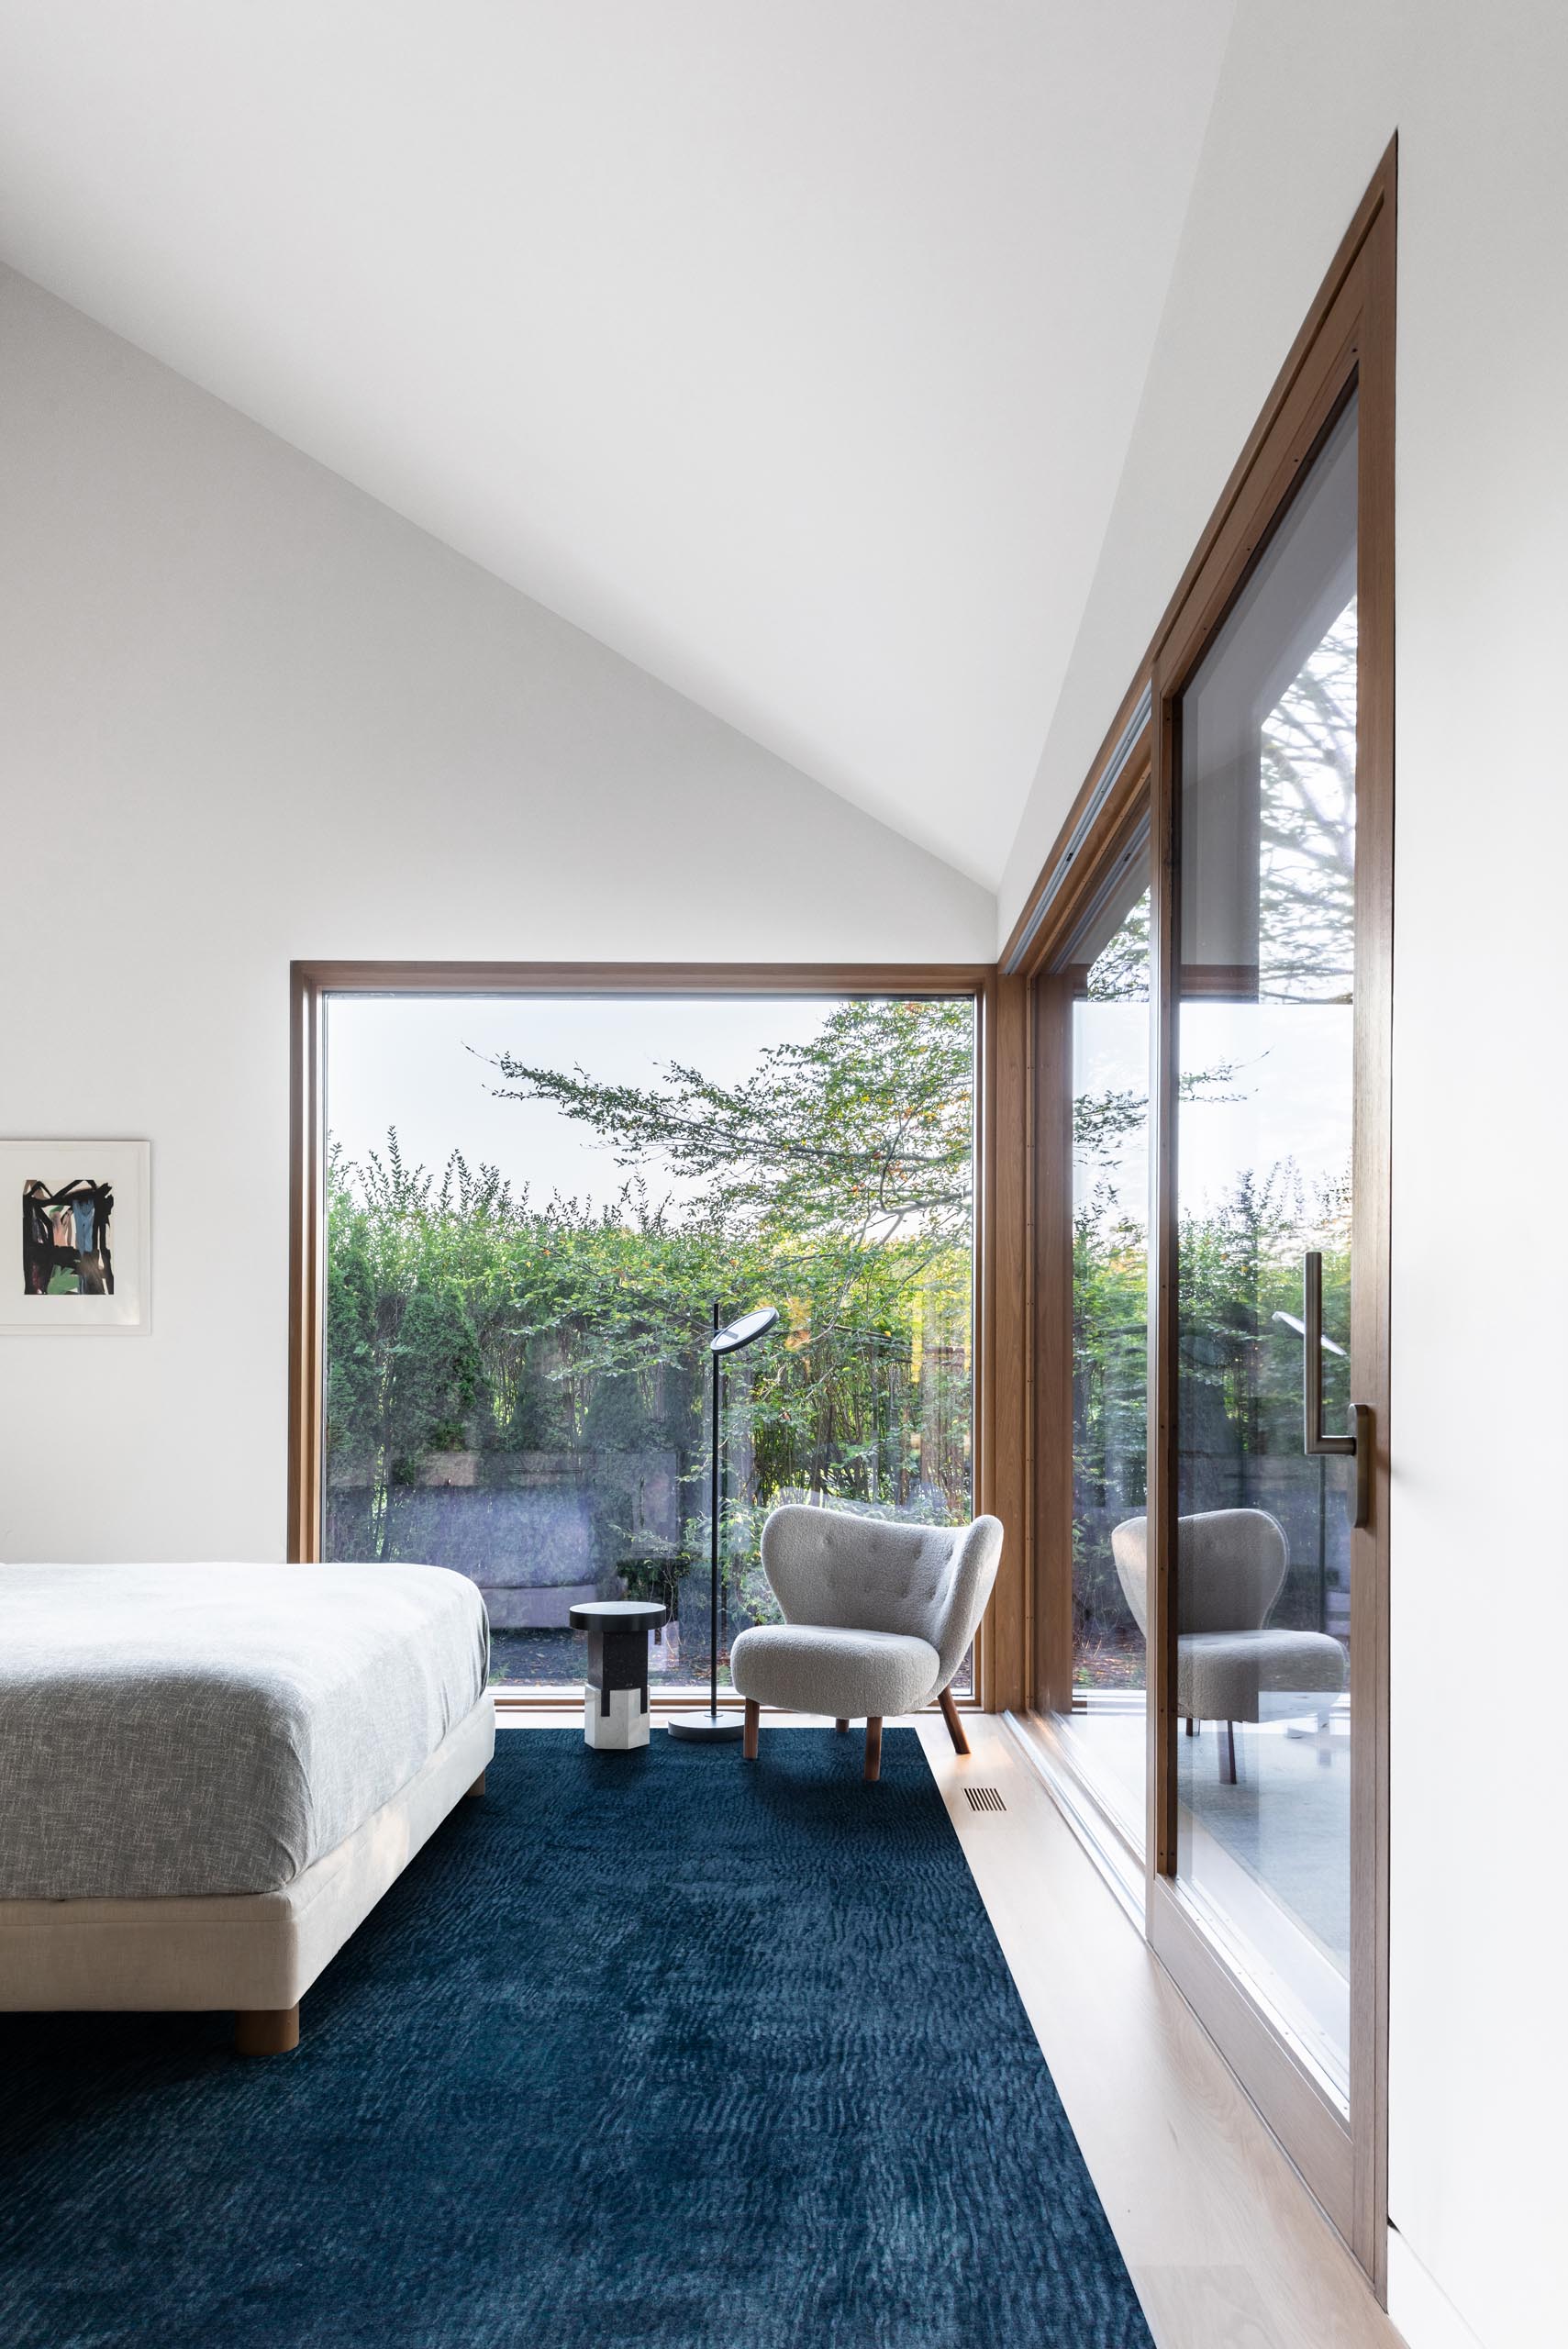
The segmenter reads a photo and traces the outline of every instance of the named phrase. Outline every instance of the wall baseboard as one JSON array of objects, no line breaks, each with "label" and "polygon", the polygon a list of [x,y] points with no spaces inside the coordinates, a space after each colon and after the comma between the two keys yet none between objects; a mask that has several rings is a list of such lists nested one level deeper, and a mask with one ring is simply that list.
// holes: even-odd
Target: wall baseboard
[{"label": "wall baseboard", "polygon": [[1410,2349],[1484,2349],[1484,2345],[1394,2226],[1388,2230],[1387,2307],[1390,2319]]}]

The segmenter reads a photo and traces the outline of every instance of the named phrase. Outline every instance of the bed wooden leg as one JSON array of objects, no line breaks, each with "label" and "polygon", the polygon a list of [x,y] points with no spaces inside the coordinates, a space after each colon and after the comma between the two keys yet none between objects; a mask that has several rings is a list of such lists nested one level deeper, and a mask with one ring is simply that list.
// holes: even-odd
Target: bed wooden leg
[{"label": "bed wooden leg", "polygon": [[248,2056],[275,2055],[296,2049],[299,2042],[299,2008],[297,2003],[287,2009],[243,2010],[237,2013],[234,2043],[237,2054]]},{"label": "bed wooden leg", "polygon": [[485,1791],[485,1773],[482,1772],[467,1791],[468,1798],[473,1798],[483,1797]]}]

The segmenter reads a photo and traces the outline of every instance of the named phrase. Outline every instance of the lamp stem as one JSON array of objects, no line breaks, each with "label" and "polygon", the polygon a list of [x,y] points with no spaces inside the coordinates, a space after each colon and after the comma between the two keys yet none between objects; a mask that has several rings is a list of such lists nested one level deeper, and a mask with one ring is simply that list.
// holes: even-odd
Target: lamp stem
[{"label": "lamp stem", "polygon": [[[710,1717],[717,1716],[717,1651],[719,1600],[719,1546],[720,1469],[719,1463],[721,1356],[716,1352],[711,1353],[710,1561]],[[720,1305],[716,1299],[712,1306],[712,1327],[716,1336],[720,1327]]]}]

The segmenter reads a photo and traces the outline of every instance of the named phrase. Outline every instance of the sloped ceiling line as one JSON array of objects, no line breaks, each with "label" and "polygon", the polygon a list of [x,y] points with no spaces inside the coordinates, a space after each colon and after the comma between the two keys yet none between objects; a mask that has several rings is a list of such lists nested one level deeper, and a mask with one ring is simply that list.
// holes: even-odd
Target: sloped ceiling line
[{"label": "sloped ceiling line", "polygon": [[794,0],[788,8],[737,8],[731,0],[331,0],[317,8],[214,8],[208,0],[76,0],[70,9],[0,6],[0,258],[976,880],[995,885],[1036,771],[1117,489],[1232,15],[1232,0]]}]

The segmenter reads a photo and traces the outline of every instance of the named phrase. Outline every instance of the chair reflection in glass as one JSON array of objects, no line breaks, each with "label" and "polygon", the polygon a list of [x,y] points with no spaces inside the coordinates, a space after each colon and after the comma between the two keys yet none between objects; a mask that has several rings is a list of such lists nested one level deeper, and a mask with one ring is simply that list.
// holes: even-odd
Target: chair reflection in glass
[{"label": "chair reflection in glass", "polygon": [[[1270,1717],[1283,1718],[1291,1710],[1315,1713],[1320,1732],[1327,1731],[1331,1707],[1345,1687],[1346,1659],[1340,1643],[1326,1632],[1268,1627],[1266,1619],[1283,1586],[1289,1564],[1284,1531],[1272,1515],[1259,1508],[1239,1508],[1196,1513],[1178,1520],[1176,1703],[1191,1737],[1205,1720],[1225,1724],[1218,1763],[1223,1782],[1237,1784],[1234,1724],[1260,1722],[1266,1697]],[[1147,1520],[1139,1515],[1112,1529],[1112,1552],[1124,1595],[1140,1629],[1147,1635]]]}]

